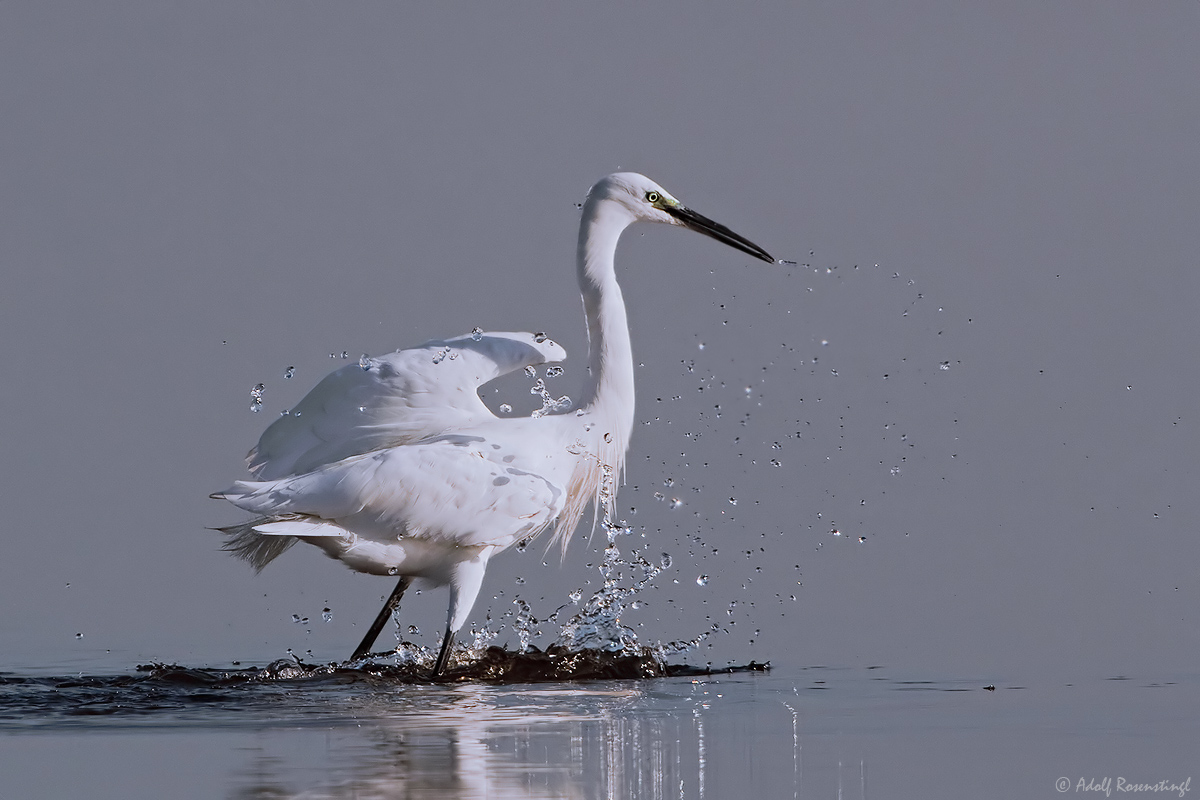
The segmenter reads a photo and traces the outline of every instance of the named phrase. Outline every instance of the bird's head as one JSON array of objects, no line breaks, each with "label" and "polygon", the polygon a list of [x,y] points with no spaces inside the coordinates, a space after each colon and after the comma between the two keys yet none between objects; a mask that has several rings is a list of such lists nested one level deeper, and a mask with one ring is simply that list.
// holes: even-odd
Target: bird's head
[{"label": "bird's head", "polygon": [[589,201],[613,200],[627,211],[634,220],[662,223],[686,227],[716,239],[734,248],[773,264],[775,260],[762,248],[722,225],[697,213],[684,205],[657,183],[638,173],[624,172],[609,175],[595,184],[589,193]]}]

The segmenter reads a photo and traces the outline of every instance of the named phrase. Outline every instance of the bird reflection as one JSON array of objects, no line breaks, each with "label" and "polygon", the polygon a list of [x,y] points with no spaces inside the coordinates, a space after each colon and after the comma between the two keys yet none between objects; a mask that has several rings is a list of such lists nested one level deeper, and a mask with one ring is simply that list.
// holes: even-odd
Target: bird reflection
[{"label": "bird reflection", "polygon": [[229,796],[241,800],[269,798],[432,798],[457,799],[657,797],[680,796],[682,786],[691,798],[705,785],[698,756],[705,746],[696,740],[697,728],[691,714],[630,714],[630,708],[647,700],[642,689],[608,685],[604,688],[524,689],[466,685],[440,688],[420,698],[410,692],[355,698],[354,716],[361,718],[363,727],[336,728],[325,733],[328,768],[313,774],[313,764],[297,765],[292,731],[277,743],[265,734],[264,746],[238,779]]}]

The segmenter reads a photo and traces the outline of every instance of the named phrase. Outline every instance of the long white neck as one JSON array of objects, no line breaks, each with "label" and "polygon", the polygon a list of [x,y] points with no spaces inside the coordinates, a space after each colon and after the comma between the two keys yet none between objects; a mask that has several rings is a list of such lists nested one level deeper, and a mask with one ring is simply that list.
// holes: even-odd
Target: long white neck
[{"label": "long white neck", "polygon": [[569,433],[571,452],[581,452],[569,481],[566,504],[556,523],[555,534],[564,554],[572,531],[590,502],[606,520],[613,517],[615,495],[634,421],[634,370],[625,306],[614,272],[615,251],[621,232],[635,220],[633,214],[619,203],[606,197],[603,183],[594,186],[583,207],[577,253],[577,274],[586,317],[589,342],[589,375],[578,407],[582,415],[570,414],[556,417]]},{"label": "long white neck", "polygon": [[634,221],[633,215],[618,202],[589,195],[583,209],[577,252],[578,279],[586,317],[589,342],[589,377],[579,406],[586,411],[602,413],[615,425],[622,429],[622,440],[627,438],[632,428],[635,397],[633,359],[623,296],[615,276],[614,259],[617,242],[624,229]]}]

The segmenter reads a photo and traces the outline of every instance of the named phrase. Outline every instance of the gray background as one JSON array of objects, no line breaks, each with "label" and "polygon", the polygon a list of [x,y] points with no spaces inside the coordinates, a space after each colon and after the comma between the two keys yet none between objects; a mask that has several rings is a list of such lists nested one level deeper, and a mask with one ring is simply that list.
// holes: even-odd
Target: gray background
[{"label": "gray background", "polygon": [[[635,532],[620,543],[674,558],[627,620],[649,642],[716,632],[691,660],[854,665],[960,675],[1169,673],[1195,669],[1197,600],[1197,211],[1200,207],[1198,3],[921,3],[539,5],[418,11],[380,3],[0,4],[0,296],[3,558],[0,562],[0,643],[4,669],[123,669],[151,659],[199,665],[270,660],[291,650],[323,661],[347,656],[391,582],[353,574],[310,549],[296,548],[259,576],[220,551],[209,527],[241,518],[207,494],[244,475],[242,457],[264,427],[341,360],[481,328],[549,331],[573,356],[552,391],[577,394],[587,349],[572,270],[579,202],[597,177],[634,168],[797,267],[767,267],[697,236],[657,227],[631,229],[617,254],[638,360],[639,416],[619,505]],[[596,576],[595,553],[577,540],[563,565],[538,546],[494,560],[472,620],[502,617],[521,596],[543,616]],[[410,600],[403,615],[433,645],[444,618],[444,590]],[[524,377],[487,396],[530,408]],[[250,388],[265,383],[265,410],[249,412]]]}]

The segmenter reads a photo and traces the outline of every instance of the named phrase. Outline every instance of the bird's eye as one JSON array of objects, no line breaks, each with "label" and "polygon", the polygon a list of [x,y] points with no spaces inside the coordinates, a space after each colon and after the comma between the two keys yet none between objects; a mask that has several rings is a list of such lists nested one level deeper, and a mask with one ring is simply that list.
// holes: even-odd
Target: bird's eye
[{"label": "bird's eye", "polygon": [[662,196],[657,192],[651,191],[646,194],[646,199],[649,203],[653,204],[659,202]]}]

